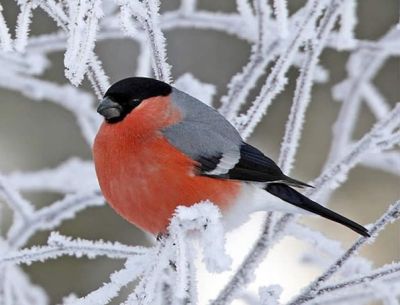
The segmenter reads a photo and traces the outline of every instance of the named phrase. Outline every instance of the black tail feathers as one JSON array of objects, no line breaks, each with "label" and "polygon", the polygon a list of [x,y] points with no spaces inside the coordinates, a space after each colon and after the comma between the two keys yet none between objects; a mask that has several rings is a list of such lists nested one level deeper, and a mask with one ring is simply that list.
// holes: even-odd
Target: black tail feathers
[{"label": "black tail feathers", "polygon": [[314,187],[310,185],[298,180],[292,178],[287,176],[286,175],[282,183],[289,185],[293,187],[300,188],[304,188],[309,187],[313,188]]},{"label": "black tail feathers", "polygon": [[[341,224],[347,227],[365,237],[369,237],[370,235],[367,229],[353,221],[330,210],[311,200],[287,185],[282,183],[272,183],[266,185],[265,190],[273,195],[278,197],[283,200],[307,211],[317,214],[328,219]],[[293,181],[297,182],[296,180]]]}]

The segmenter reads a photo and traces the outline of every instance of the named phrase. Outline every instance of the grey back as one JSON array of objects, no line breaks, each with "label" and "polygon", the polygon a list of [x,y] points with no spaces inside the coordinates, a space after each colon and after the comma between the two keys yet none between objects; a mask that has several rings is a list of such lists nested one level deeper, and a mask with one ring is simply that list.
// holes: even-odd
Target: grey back
[{"label": "grey back", "polygon": [[236,129],[220,114],[214,109],[208,106],[191,96],[173,87],[171,95],[173,103],[179,107],[183,115],[183,120],[177,124],[170,126],[163,130],[164,135],[168,139],[170,143],[195,160],[197,160],[201,157],[209,157],[228,154],[240,156],[240,147],[242,140]]}]

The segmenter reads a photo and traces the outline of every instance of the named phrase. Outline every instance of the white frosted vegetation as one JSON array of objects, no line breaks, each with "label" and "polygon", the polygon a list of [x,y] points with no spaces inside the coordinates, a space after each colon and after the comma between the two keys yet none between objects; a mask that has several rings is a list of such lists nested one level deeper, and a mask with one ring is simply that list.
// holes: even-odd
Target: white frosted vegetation
[{"label": "white frosted vegetation", "polygon": [[[91,146],[101,120],[95,111],[96,98],[100,98],[109,85],[108,77],[96,52],[96,43],[110,39],[131,39],[139,45],[140,53],[136,54],[137,68],[136,75],[155,77],[167,82],[172,82],[171,67],[168,63],[164,32],[182,28],[189,28],[224,32],[250,44],[251,52],[245,66],[227,83],[220,110],[238,129],[244,138],[248,138],[261,120],[268,119],[265,115],[278,94],[287,87],[287,71],[293,67],[299,70],[291,109],[287,120],[278,163],[287,175],[293,169],[309,104],[313,101],[311,93],[313,86],[326,81],[330,72],[319,58],[324,50],[348,51],[350,55],[346,65],[347,76],[332,88],[332,96],[342,104],[334,126],[330,152],[323,170],[311,183],[316,187],[307,191],[306,195],[329,202],[329,196],[348,179],[349,172],[356,166],[364,166],[393,174],[398,179],[400,175],[400,104],[388,100],[373,80],[388,59],[400,55],[400,29],[396,24],[382,37],[374,41],[358,39],[354,31],[357,24],[357,0],[309,0],[295,12],[288,11],[286,0],[274,0],[271,5],[262,0],[237,0],[237,12],[227,13],[198,10],[196,0],[183,0],[176,10],[160,13],[158,0],[129,1],[75,0],[19,0],[15,31],[10,29],[0,4],[0,87],[23,94],[34,102],[49,101],[64,108],[73,114],[87,144]],[[59,224],[84,209],[104,204],[96,179],[92,162],[74,157],[50,169],[46,168],[32,172],[16,172],[0,174],[0,196],[13,212],[12,226],[0,239],[0,303],[8,305],[44,305],[50,303],[44,288],[34,285],[19,265],[62,259],[66,256],[95,258],[99,256],[125,260],[124,266],[111,274],[104,284],[86,295],[65,297],[64,305],[105,305],[113,301],[128,284],[137,283],[122,304],[198,304],[195,258],[200,255],[209,272],[221,272],[230,269],[231,259],[225,248],[225,238],[219,210],[209,202],[199,203],[190,208],[180,206],[171,222],[168,235],[162,236],[153,247],[129,246],[116,242],[75,239],[56,233]],[[210,305],[226,305],[239,298],[253,305],[281,305],[282,286],[260,286],[258,295],[251,294],[246,288],[254,278],[254,273],[273,247],[287,234],[308,243],[312,250],[303,257],[324,270],[312,283],[304,283],[304,289],[285,304],[366,304],[377,299],[384,304],[399,305],[400,287],[400,267],[398,261],[378,268],[357,253],[360,248],[374,242],[385,226],[400,218],[400,201],[396,201],[376,222],[370,225],[372,238],[360,238],[348,248],[316,231],[298,224],[296,215],[268,213],[260,236],[242,263]],[[215,86],[188,73],[176,78],[176,86],[212,106]],[[65,75],[71,84],[60,84],[44,79],[43,75],[51,65],[49,54],[63,51]],[[21,194],[25,191],[52,191],[64,194],[63,198],[46,207],[37,209]],[[32,18],[39,9],[57,23],[58,31],[38,35],[30,35]],[[361,137],[355,139],[353,135],[362,106],[367,107],[376,120],[375,125]],[[41,230],[52,231],[46,244],[26,247],[28,239]],[[92,84],[93,94],[77,87],[85,78]],[[257,84],[262,84],[253,101],[247,99]]]}]

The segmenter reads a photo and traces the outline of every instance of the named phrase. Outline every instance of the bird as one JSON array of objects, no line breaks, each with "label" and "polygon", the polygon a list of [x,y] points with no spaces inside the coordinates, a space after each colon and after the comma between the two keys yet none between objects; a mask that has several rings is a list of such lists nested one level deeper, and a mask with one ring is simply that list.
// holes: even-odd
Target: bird
[{"label": "bird", "polygon": [[95,138],[93,146],[93,156],[97,178],[102,192],[106,200],[116,212],[128,221],[143,230],[154,235],[165,234],[175,210],[178,206],[191,206],[202,201],[209,200],[220,208],[227,227],[233,228],[244,222],[253,211],[277,211],[295,213],[315,214],[343,225],[363,236],[369,236],[369,232],[365,227],[325,207],[301,194],[296,188],[306,188],[311,186],[285,175],[275,162],[258,149],[244,141],[234,126],[216,110],[188,94],[162,81],[145,77],[129,77],[116,82],[110,86],[96,110],[104,119]]}]

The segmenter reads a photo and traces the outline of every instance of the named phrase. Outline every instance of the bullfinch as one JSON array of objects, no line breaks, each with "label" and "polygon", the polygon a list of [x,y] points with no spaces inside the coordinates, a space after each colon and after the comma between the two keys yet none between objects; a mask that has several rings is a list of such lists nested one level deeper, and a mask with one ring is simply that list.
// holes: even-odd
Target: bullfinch
[{"label": "bullfinch", "polygon": [[105,119],[96,136],[93,149],[95,168],[101,189],[108,203],[124,218],[144,230],[154,234],[164,234],[177,205],[189,206],[208,199],[220,208],[228,225],[236,226],[244,221],[249,213],[260,210],[272,211],[297,212],[303,210],[314,213],[345,226],[364,236],[368,236],[368,230],[362,226],[309,199],[293,188],[310,187],[307,184],[286,176],[273,160],[264,155],[260,150],[244,142],[236,129],[217,111],[191,96],[166,83],[154,79],[141,77],[132,77],[118,81],[108,89],[97,110]]}]

